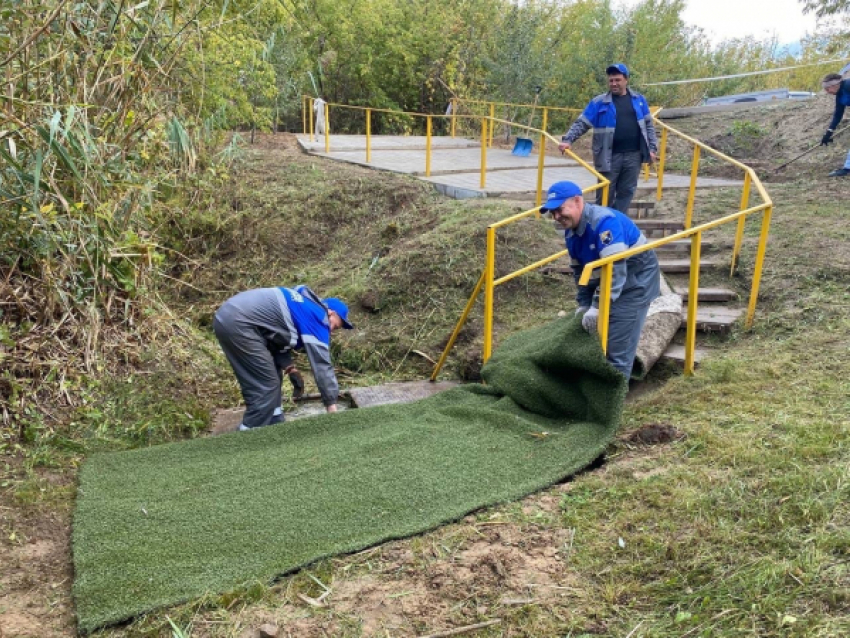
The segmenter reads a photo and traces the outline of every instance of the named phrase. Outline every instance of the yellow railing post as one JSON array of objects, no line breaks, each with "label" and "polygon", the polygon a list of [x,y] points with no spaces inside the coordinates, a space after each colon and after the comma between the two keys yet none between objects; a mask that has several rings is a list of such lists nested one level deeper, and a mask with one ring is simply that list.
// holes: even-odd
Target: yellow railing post
[{"label": "yellow railing post", "polygon": [[432,118],[430,115],[426,117],[426,153],[425,176],[430,178],[431,172],[431,158],[432,136]]},{"label": "yellow railing post", "polygon": [[545,160],[546,139],[547,115],[547,109],[543,108],[541,131],[539,145],[539,150],[537,184],[536,205],[539,207],[542,203],[543,179]]},{"label": "yellow railing post", "polygon": [[325,152],[328,153],[330,152],[330,137],[329,110],[329,106],[326,102],[324,106],[325,116]]},{"label": "yellow railing post", "polygon": [[646,163],[642,165],[643,170],[643,175],[644,181],[648,181],[650,176],[650,167],[649,163]]},{"label": "yellow railing post", "polygon": [[371,162],[371,109],[366,108],[366,162],[369,163]]},{"label": "yellow railing post", "polygon": [[480,181],[480,188],[485,188],[486,184],[486,173],[487,151],[487,137],[488,123],[486,118],[482,118],[481,141],[481,158]]},{"label": "yellow railing post", "polygon": [[610,298],[613,276],[613,263],[608,263],[602,267],[599,298],[598,331],[601,345],[603,352],[607,354],[607,347],[609,327],[610,307]]},{"label": "yellow railing post", "polygon": [[696,185],[700,159],[700,147],[695,144],[693,155],[689,193],[684,228],[689,229],[691,228],[694,205]]},{"label": "yellow railing post", "polygon": [[691,253],[688,297],[687,324],[685,344],[685,374],[690,375],[694,374],[696,326],[696,321],[698,305],[698,295],[701,253],[701,240],[702,232],[698,232],[691,236]]},{"label": "yellow railing post", "polygon": [[490,102],[489,118],[490,116],[489,131],[488,146],[492,148],[493,140],[493,132],[495,127],[493,121],[495,117],[495,103]]},{"label": "yellow railing post", "polygon": [[485,280],[485,272],[482,272],[471,296],[466,305],[461,317],[457,323],[451,336],[444,349],[444,350],[435,367],[429,381],[435,381],[457,339],[478,296]]},{"label": "yellow railing post", "polygon": [[752,326],[759,289],[769,230],[772,212],[772,206],[768,206],[764,211],[760,236],[756,260],[754,270],[750,297],[745,326],[748,330]]},{"label": "yellow railing post", "polygon": [[548,122],[548,107],[543,107],[542,114],[542,119],[541,130],[545,133],[547,132]]},{"label": "yellow railing post", "polygon": [[[738,221],[737,226],[730,271],[730,276],[734,275],[742,244],[745,225],[745,218],[741,217]],[[744,182],[740,207],[740,210],[746,210],[749,203],[751,180],[750,172],[745,172]]]},{"label": "yellow railing post", "polygon": [[309,102],[309,128],[310,142],[315,142],[314,129],[314,122],[313,115],[314,105],[314,101],[312,97],[308,98]]},{"label": "yellow railing post", "polygon": [[609,191],[610,181],[603,186],[602,191],[602,206],[608,206],[609,202]]},{"label": "yellow railing post", "polygon": [[458,102],[457,98],[451,98],[452,109],[451,114],[451,119],[450,123],[451,127],[451,137],[455,139],[456,133],[456,117]]},{"label": "yellow railing post", "polygon": [[492,349],[493,314],[494,296],[495,251],[495,230],[492,226],[488,226],[487,235],[486,263],[484,276],[485,282],[484,345],[483,362],[487,362],[491,355]]},{"label": "yellow railing post", "polygon": [[307,117],[306,96],[302,95],[301,101],[302,113],[302,134],[307,135],[307,123],[306,119]]},{"label": "yellow railing post", "polygon": [[662,128],[662,136],[659,150],[659,154],[657,170],[657,181],[656,200],[658,201],[662,200],[664,171],[666,156],[668,131],[666,128]]}]

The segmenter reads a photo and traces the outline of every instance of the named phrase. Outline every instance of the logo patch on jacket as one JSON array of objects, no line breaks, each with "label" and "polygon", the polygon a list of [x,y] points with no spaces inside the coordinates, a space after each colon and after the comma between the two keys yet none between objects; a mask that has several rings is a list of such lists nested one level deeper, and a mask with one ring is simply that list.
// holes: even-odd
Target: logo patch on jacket
[{"label": "logo patch on jacket", "polygon": [[613,235],[610,229],[602,232],[599,236],[600,242],[604,245],[608,245],[612,243],[613,239]]}]

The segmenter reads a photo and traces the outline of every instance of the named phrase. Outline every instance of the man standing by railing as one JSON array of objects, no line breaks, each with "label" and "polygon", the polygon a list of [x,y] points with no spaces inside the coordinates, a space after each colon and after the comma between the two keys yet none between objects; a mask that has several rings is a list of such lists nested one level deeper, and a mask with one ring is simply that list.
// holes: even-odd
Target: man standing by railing
[{"label": "man standing by railing", "polygon": [[[577,285],[583,269],[586,264],[647,243],[647,239],[630,218],[616,210],[584,202],[582,190],[574,182],[560,181],[549,187],[546,203],[541,206],[541,213],[548,212],[566,228],[565,239],[577,288],[576,300],[579,307],[575,313],[582,315],[582,326],[592,334],[596,334],[599,303],[599,277],[597,272],[586,287]],[[629,379],[642,329],[650,304],[660,294],[660,270],[655,251],[649,250],[613,264],[607,351],[607,359]]]},{"label": "man standing by railing", "polygon": [[[609,91],[593,98],[579,118],[562,138],[559,149],[563,154],[579,137],[592,128],[593,132],[592,148],[594,167],[610,181],[609,206],[626,214],[636,189],[642,163],[655,162],[658,148],[656,135],[649,107],[644,97],[628,88],[629,70],[624,64],[613,64],[606,69]],[[598,190],[596,203],[601,205],[602,190]]]},{"label": "man standing by railing", "polygon": [[[822,81],[822,86],[826,93],[835,96],[836,100],[834,114],[829,126],[821,141],[821,145],[826,146],[833,142],[832,137],[838,125],[843,118],[845,109],[850,103],[850,79],[843,79],[841,74],[832,73],[825,76]],[[829,173],[829,177],[842,177],[850,175],[850,153],[849,151],[843,167],[835,170]]]}]

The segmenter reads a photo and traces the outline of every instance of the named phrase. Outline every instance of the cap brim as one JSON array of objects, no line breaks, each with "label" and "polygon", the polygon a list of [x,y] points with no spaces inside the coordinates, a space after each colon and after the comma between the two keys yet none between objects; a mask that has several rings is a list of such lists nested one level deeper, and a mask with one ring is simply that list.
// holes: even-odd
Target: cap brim
[{"label": "cap brim", "polygon": [[340,318],[342,322],[344,328],[349,330],[354,329],[354,326],[348,321],[340,316]]},{"label": "cap brim", "polygon": [[563,205],[567,198],[563,199],[546,201],[548,202],[540,207],[540,213],[551,213],[555,210],[559,209]]}]

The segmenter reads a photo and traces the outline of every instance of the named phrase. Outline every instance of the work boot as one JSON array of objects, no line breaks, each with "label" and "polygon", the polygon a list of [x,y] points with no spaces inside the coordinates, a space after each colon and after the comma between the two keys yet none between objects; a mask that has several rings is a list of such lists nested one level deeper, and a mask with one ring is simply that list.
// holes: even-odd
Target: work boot
[{"label": "work boot", "polygon": [[846,176],[850,173],[850,169],[846,168],[841,168],[833,171],[828,174],[828,176],[833,177],[842,177]]}]

